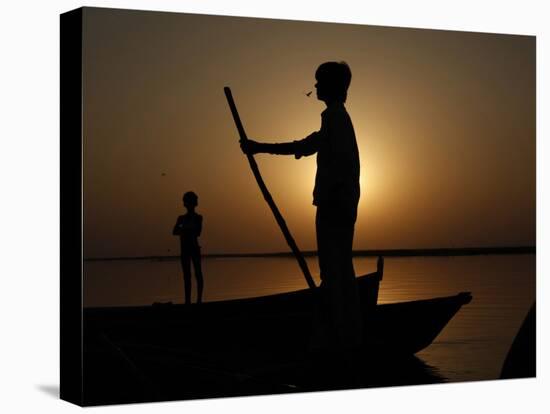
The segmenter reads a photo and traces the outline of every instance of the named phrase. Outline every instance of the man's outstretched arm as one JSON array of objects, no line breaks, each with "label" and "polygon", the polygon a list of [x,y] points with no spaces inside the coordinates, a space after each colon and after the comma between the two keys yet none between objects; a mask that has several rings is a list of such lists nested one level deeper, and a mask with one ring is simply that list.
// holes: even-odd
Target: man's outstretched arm
[{"label": "man's outstretched arm", "polygon": [[325,116],[322,113],[322,120],[320,130],[309,135],[303,139],[290,142],[280,143],[261,143],[253,140],[241,141],[241,147],[244,153],[247,154],[266,153],[280,155],[295,155],[296,159],[314,154],[319,150],[322,143],[328,139],[328,124]]},{"label": "man's outstretched arm", "polygon": [[304,139],[296,141],[281,143],[261,143],[253,140],[241,141],[241,148],[245,154],[249,154],[266,153],[278,155],[294,155],[298,158],[305,156],[311,155],[318,151],[322,134],[319,132],[314,132]]},{"label": "man's outstretched arm", "polygon": [[280,143],[262,143],[252,140],[248,139],[247,141],[241,141],[241,147],[244,153],[253,155],[259,153],[266,153],[280,155],[291,155],[295,154],[295,147],[294,142]]}]

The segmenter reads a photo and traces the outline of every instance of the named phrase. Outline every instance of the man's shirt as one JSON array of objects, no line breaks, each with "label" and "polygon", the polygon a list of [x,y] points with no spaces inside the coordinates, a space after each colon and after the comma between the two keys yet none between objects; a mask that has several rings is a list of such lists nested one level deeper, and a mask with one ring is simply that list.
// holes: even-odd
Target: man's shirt
[{"label": "man's shirt", "polygon": [[335,103],[326,108],[321,115],[322,121],[320,130],[299,141],[294,141],[296,158],[311,155],[317,151],[317,169],[313,194],[313,204],[319,206],[330,205],[346,209],[356,209],[360,195],[360,187],[359,183],[360,169],[359,153],[353,126],[350,118],[343,104]]}]

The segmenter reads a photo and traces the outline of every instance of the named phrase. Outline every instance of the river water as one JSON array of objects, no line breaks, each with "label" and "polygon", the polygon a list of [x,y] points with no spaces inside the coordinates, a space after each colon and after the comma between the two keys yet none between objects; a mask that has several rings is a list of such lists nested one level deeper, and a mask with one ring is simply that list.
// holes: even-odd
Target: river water
[{"label": "river water", "polygon": [[[416,355],[448,381],[490,380],[498,378],[503,361],[515,335],[535,297],[536,271],[536,258],[534,254],[522,255],[487,255],[479,256],[386,258],[384,274],[379,296],[379,303],[389,303],[453,295],[463,291],[472,291],[473,299],[471,303],[463,307],[431,345]],[[156,302],[183,302],[183,280],[179,261],[124,260],[84,262],[84,306],[115,306],[146,305]],[[207,258],[202,260],[205,282],[204,301],[211,301],[258,296],[307,288],[306,283],[295,260],[290,258]],[[376,270],[376,258],[354,258],[357,276]],[[313,274],[318,275],[317,258],[307,258],[308,264]]]}]

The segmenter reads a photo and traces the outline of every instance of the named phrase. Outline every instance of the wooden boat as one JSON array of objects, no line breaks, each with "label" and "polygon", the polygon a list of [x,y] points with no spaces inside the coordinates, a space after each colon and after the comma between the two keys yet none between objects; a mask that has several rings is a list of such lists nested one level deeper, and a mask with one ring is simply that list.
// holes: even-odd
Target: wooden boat
[{"label": "wooden boat", "polygon": [[[289,367],[314,355],[315,336],[311,332],[317,316],[318,290],[307,289],[294,292],[252,298],[188,305],[157,304],[152,306],[107,308],[88,308],[84,310],[84,371],[88,376],[88,384],[97,384],[105,380],[102,373],[118,365],[127,375],[125,381],[138,381],[132,386],[126,384],[129,389],[141,388],[152,389],[147,385],[149,376],[172,378],[176,383],[187,382],[189,395],[174,391],[174,399],[200,397],[207,383],[205,396],[216,396],[216,389],[221,390],[219,395],[243,395],[260,393],[256,388],[263,382],[256,379],[234,394],[226,389],[234,390],[237,376],[242,379],[262,369]],[[365,335],[363,349],[365,355],[408,357],[427,347],[462,306],[470,302],[471,293],[463,292],[453,296],[381,305],[377,304],[379,285],[383,275],[383,259],[379,258],[376,272],[358,278]],[[93,395],[94,386],[90,385],[92,395],[88,401],[106,403],[104,387],[99,401]],[[128,401],[155,400],[133,395]],[[161,391],[159,399],[171,399],[170,394]],[[280,392],[270,381],[269,392]],[[196,389],[189,385],[198,386],[197,377],[201,378],[203,386]],[[191,375],[187,380],[181,379],[184,371]],[[125,400],[118,393],[112,401]],[[214,386],[222,380],[226,381],[221,388]],[[172,371],[177,367],[178,376]]]}]

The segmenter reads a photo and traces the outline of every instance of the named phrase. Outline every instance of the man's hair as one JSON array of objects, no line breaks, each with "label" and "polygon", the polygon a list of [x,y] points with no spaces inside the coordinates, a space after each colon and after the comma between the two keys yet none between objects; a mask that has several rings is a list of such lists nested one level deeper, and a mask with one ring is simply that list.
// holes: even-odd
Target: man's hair
[{"label": "man's hair", "polygon": [[190,192],[186,192],[183,196],[183,200],[184,204],[190,204],[197,205],[198,203],[198,196],[192,191],[188,191]]},{"label": "man's hair", "polygon": [[337,101],[344,103],[347,97],[347,91],[351,81],[351,71],[346,62],[336,62],[332,61],[330,62],[326,62],[320,65],[315,73],[315,77],[318,81],[323,83],[324,89],[326,96]]}]

